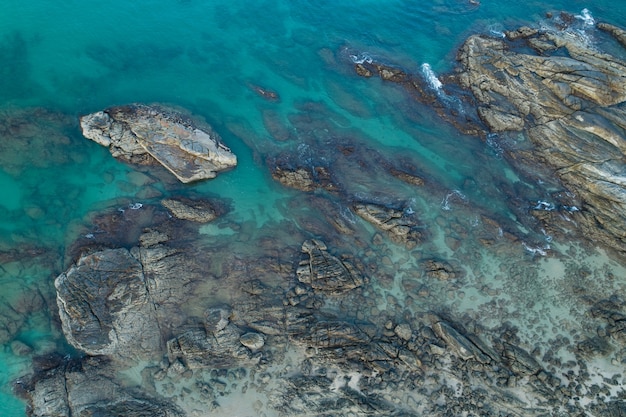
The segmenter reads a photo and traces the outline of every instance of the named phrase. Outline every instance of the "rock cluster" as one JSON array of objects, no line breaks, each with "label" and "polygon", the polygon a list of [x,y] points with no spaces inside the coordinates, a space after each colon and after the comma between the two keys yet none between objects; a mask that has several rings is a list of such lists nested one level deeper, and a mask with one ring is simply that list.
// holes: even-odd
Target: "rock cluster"
[{"label": "rock cluster", "polygon": [[235,167],[238,159],[222,142],[218,134],[208,126],[198,127],[196,122],[171,109],[160,106],[151,106],[140,104],[132,104],[124,106],[114,107],[81,117],[80,124],[84,136],[104,146],[108,147],[114,157],[137,163],[148,162],[155,160],[175,175],[181,182],[185,183],[215,177],[218,172]]}]

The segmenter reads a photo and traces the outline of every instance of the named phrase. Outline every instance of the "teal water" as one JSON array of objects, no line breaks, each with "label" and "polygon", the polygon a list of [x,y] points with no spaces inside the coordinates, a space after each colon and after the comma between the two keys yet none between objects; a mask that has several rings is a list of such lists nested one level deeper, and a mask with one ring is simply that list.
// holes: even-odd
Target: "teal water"
[{"label": "teal water", "polygon": [[[289,199],[298,194],[273,182],[263,157],[271,150],[298,145],[274,139],[264,119],[270,112],[288,126],[313,103],[324,119],[335,121],[341,133],[351,135],[388,156],[405,157],[419,162],[420,169],[448,189],[462,189],[468,178],[498,178],[507,183],[517,182],[504,161],[482,142],[463,137],[425,111],[414,114],[401,91],[353,75],[347,58],[351,50],[404,66],[409,71],[418,73],[421,63],[429,63],[437,74],[452,68],[455,49],[468,34],[514,27],[520,24],[539,24],[547,11],[562,10],[577,14],[587,6],[595,18],[626,27],[626,3],[611,1],[484,1],[477,7],[464,0],[406,1],[270,1],[248,2],[178,0],[85,2],[77,1],[57,2],[4,0],[0,18],[0,121],[0,250],[2,254],[0,273],[3,305],[15,307],[22,295],[36,290],[43,294],[41,303],[19,318],[4,310],[0,358],[0,416],[24,416],[24,404],[12,395],[10,382],[30,366],[30,356],[18,356],[10,347],[16,339],[32,347],[37,354],[63,349],[63,341],[51,316],[55,307],[51,281],[65,266],[64,251],[77,237],[92,212],[146,200],[155,195],[190,192],[218,196],[232,201],[231,221],[260,226],[286,218]],[[189,187],[159,184],[154,178],[111,158],[107,150],[82,138],[77,123],[78,115],[129,102],[163,102],[182,106],[210,122],[239,157],[239,168],[214,180]],[[505,197],[498,197],[494,186],[463,190],[484,207],[506,214]],[[374,176],[355,177],[350,190],[353,194],[383,187]],[[256,85],[279,92],[281,101],[272,104],[259,97],[249,86]],[[422,204],[439,208],[440,194]],[[412,198],[410,189],[396,190],[403,198]],[[303,133],[306,124],[289,126],[296,133]]]}]

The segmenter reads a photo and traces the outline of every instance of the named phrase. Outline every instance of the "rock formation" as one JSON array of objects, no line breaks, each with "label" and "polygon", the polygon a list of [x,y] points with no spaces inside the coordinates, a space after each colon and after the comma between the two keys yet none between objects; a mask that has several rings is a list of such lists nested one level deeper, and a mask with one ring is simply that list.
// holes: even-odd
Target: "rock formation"
[{"label": "rock formation", "polygon": [[74,266],[56,279],[57,299],[63,330],[68,341],[75,347],[91,355],[126,355],[144,357],[161,351],[162,346],[160,332],[156,318],[154,305],[149,292],[142,264],[125,249],[110,249],[81,257]]},{"label": "rock formation", "polygon": [[132,104],[126,106],[114,107],[81,117],[80,124],[84,136],[104,146],[108,147],[114,157],[136,163],[149,162],[154,159],[175,175],[181,182],[185,183],[215,177],[218,172],[235,167],[237,163],[236,156],[223,144],[219,135],[208,126],[200,126],[189,118],[171,109],[160,106],[151,106],[140,104]]},{"label": "rock formation", "polygon": [[511,150],[512,158],[525,161],[529,166],[538,165],[549,166],[566,187],[583,199],[582,207],[568,207],[561,210],[574,219],[586,236],[621,251],[626,251],[626,182],[623,177],[626,136],[625,110],[623,104],[626,99],[626,63],[616,56],[600,52],[583,39],[571,35],[575,32],[522,28],[507,33],[507,39],[496,39],[478,35],[470,37],[463,45],[458,56],[461,68],[458,78],[461,85],[471,91],[476,101],[478,115],[490,132],[523,131],[534,146],[528,150]]},{"label": "rock formation", "polygon": [[302,248],[302,252],[306,254],[308,258],[301,261],[297,270],[297,274],[298,280],[302,283],[310,285],[314,290],[331,294],[338,294],[362,286],[364,281],[360,274],[351,263],[339,259],[328,253],[325,244],[316,240],[303,242]]},{"label": "rock formation", "polygon": [[388,234],[391,240],[399,244],[404,244],[407,248],[412,249],[424,240],[424,236],[415,214],[371,203],[360,204],[354,204],[353,208],[356,214],[373,225],[380,230]]}]

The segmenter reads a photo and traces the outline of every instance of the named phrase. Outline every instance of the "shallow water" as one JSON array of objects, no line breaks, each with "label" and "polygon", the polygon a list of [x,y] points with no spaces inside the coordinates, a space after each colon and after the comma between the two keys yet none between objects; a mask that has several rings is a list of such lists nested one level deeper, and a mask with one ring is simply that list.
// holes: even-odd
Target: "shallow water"
[{"label": "shallow water", "polygon": [[[508,2],[484,0],[477,7],[464,0],[331,2],[327,1],[260,2],[241,4],[222,1],[168,0],[129,2],[51,2],[6,0],[0,18],[0,53],[4,63],[0,72],[0,232],[2,303],[0,313],[12,327],[5,333],[0,358],[0,415],[25,416],[24,404],[12,395],[10,381],[27,371],[32,355],[16,356],[9,345],[16,339],[32,347],[35,354],[68,351],[55,319],[53,280],[68,264],[66,249],[88,229],[91,214],[106,209],[127,209],[131,203],[152,201],[167,194],[190,194],[224,198],[231,206],[225,221],[238,224],[251,236],[286,222],[302,226],[304,219],[318,215],[309,213],[306,198],[272,180],[266,158],[282,149],[297,155],[302,162],[332,158],[332,146],[343,139],[377,151],[385,159],[410,161],[437,189],[431,193],[417,194],[414,189],[379,174],[376,167],[360,172],[348,163],[334,167],[344,177],[353,177],[345,192],[356,198],[363,196],[383,202],[411,201],[425,223],[446,219],[432,230],[436,237],[422,249],[424,254],[451,254],[441,231],[455,221],[471,231],[480,213],[463,212],[465,199],[494,217],[509,219],[522,231],[523,209],[512,209],[503,190],[524,190],[523,201],[542,200],[549,187],[517,176],[499,155],[497,146],[460,134],[437,119],[433,112],[411,101],[402,90],[379,81],[359,78],[352,71],[350,54],[396,64],[415,74],[427,62],[436,74],[452,69],[456,47],[471,33],[496,32],[522,24],[538,25],[547,11],[562,10],[577,14],[587,6],[596,19],[626,26],[626,3],[607,1]],[[162,102],[181,106],[211,123],[239,158],[239,167],[213,180],[188,186],[178,185],[164,172],[129,166],[110,157],[107,150],[81,137],[77,119],[82,114],[129,102]],[[482,285],[505,294],[512,285],[519,305],[541,293],[539,304],[550,301],[548,296],[563,286],[565,264],[591,263],[591,272],[622,268],[601,255],[588,259],[566,254],[568,242],[555,242],[563,247],[560,259],[547,261],[520,250],[520,268],[538,268],[536,282],[523,282],[501,276],[500,265],[511,261],[468,244],[465,254],[475,262],[467,270],[473,288]],[[403,267],[388,268],[393,282],[380,287],[400,299],[411,291],[401,284],[416,263],[391,245],[388,256]],[[466,310],[488,302],[484,294],[467,293],[462,300],[442,286],[430,291],[442,293],[456,309]],[[41,292],[41,300],[21,316],[11,317],[23,293]],[[279,102],[268,102],[253,92],[256,85],[279,93]],[[564,298],[562,320],[575,321]],[[224,227],[219,238],[226,241],[238,235]],[[269,119],[281,125],[288,140],[281,139]],[[540,231],[531,231],[532,245],[543,243]],[[209,245],[215,232],[210,225],[204,229]],[[235,250],[247,250],[244,240]],[[546,322],[555,319],[546,312]],[[539,279],[548,274],[553,280]]]}]

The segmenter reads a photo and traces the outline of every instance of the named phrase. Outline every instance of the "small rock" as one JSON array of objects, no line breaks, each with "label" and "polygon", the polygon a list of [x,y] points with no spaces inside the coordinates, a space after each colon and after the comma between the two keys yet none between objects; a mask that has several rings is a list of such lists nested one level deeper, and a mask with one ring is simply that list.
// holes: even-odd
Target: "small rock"
[{"label": "small rock", "polygon": [[257,333],[251,333],[253,332],[244,334],[240,338],[240,342],[245,346],[251,350],[256,351],[260,349],[264,346],[265,342],[264,338],[261,334]]}]

